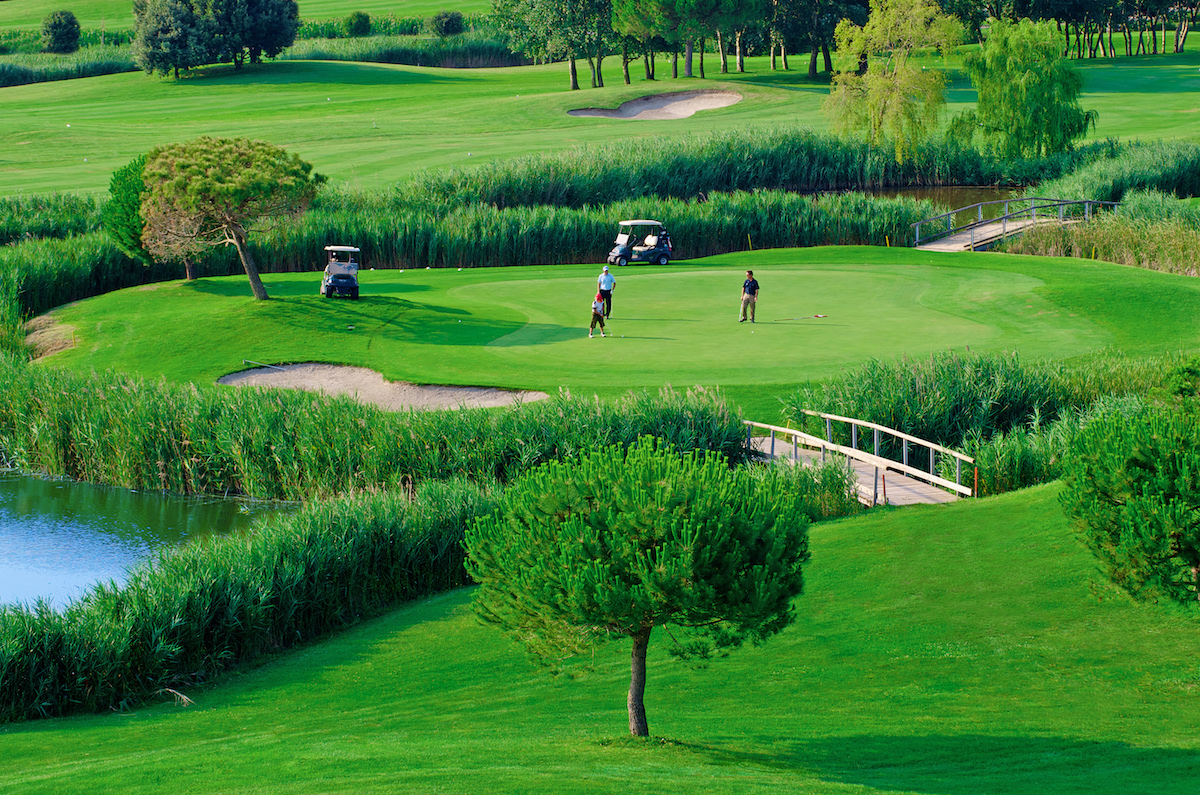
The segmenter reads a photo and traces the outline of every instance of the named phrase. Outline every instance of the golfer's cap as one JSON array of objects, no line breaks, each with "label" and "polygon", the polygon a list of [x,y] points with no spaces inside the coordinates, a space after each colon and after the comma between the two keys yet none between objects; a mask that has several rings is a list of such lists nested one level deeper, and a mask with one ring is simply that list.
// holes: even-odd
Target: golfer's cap
[{"label": "golfer's cap", "polygon": [[607,272],[609,269],[610,268],[606,265],[603,266],[603,271]]}]

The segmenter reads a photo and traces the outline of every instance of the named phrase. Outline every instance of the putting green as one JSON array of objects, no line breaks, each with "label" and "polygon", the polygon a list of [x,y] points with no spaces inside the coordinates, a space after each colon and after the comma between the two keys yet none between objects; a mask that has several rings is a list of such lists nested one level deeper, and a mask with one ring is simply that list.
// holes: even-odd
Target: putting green
[{"label": "putting green", "polygon": [[[204,383],[245,367],[243,359],[268,363],[314,361],[370,366],[391,380],[610,393],[632,387],[720,385],[760,415],[775,408],[774,397],[807,380],[826,377],[872,357],[924,356],[944,349],[1017,350],[1029,357],[1068,358],[1111,347],[1138,354],[1200,345],[1200,281],[1096,262],[987,254],[941,254],[867,246],[751,252],[656,267],[618,268],[609,338],[588,338],[587,328],[599,265],[451,270],[363,271],[360,302],[320,299],[317,274],[271,274],[265,279],[274,300],[254,303],[244,276],[177,282],[117,292],[55,310],[54,317],[73,328],[76,346],[45,361],[76,369],[107,368]],[[757,324],[736,322],[744,268],[754,268],[762,288]]]}]

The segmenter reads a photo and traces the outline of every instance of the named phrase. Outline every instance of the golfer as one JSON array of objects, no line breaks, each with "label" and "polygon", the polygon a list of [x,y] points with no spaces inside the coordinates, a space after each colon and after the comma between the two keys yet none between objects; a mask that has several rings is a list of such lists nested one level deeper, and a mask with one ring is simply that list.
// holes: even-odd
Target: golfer
[{"label": "golfer", "polygon": [[609,271],[609,267],[605,265],[598,279],[598,287],[600,295],[604,303],[604,315],[606,318],[611,316],[612,300],[612,293],[615,286],[615,278]]},{"label": "golfer", "polygon": [[604,308],[604,303],[601,294],[597,293],[591,306],[592,312],[591,324],[589,330],[589,338],[593,338],[595,329],[599,325],[601,337],[605,337]]},{"label": "golfer", "polygon": [[742,287],[741,302],[741,309],[739,318],[739,322],[745,322],[748,316],[751,323],[755,323],[755,307],[759,290],[759,284],[754,278],[752,270],[746,270],[746,278]]}]

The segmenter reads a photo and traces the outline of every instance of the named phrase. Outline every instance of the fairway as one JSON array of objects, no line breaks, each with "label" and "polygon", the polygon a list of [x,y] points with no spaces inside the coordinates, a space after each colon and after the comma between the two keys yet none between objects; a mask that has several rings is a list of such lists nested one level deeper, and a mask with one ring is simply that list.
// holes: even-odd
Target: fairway
[{"label": "fairway", "polygon": [[[599,265],[452,270],[362,271],[360,302],[320,299],[317,274],[269,274],[265,280],[274,300],[254,303],[244,276],[167,283],[113,293],[58,309],[53,316],[73,329],[76,346],[44,361],[79,370],[110,368],[180,381],[212,383],[223,374],[244,369],[243,359],[269,363],[314,361],[369,366],[391,380],[534,389],[553,392],[559,387],[607,396],[632,387],[715,385],[725,388],[759,419],[773,419],[779,408],[774,399],[804,381],[830,376],[869,358],[919,357],[943,350],[1018,351],[1027,357],[1065,359],[1112,347],[1135,355],[1200,345],[1200,284],[1192,279],[1095,262],[987,254],[940,254],[871,247],[835,247],[742,253],[657,267],[618,268],[610,337],[587,339],[587,326]],[[762,287],[757,324],[736,322],[745,268],[753,268]]]},{"label": "fairway", "polygon": [[[106,191],[112,171],[155,146],[205,135],[263,139],[294,151],[336,182],[367,189],[396,182],[416,172],[629,138],[798,125],[823,131],[829,124],[819,105],[828,92],[826,75],[810,82],[803,68],[771,72],[766,58],[748,58],[746,74],[718,75],[718,61],[710,55],[707,80],[691,79],[645,81],[631,63],[632,86],[621,83],[619,59],[607,59],[607,88],[566,91],[566,67],[561,64],[500,69],[436,69],[344,62],[276,62],[235,73],[231,67],[214,67],[179,81],[131,73],[0,89],[6,113],[0,119],[0,195],[64,191]],[[1196,115],[1200,110],[1200,52],[1179,55],[1079,62],[1086,84],[1082,107],[1100,111],[1100,121],[1090,138],[1197,137]],[[635,121],[567,116],[568,110],[584,107],[614,108],[638,96],[698,89],[733,89],[745,97],[738,104],[674,121]],[[948,90],[945,119],[975,103],[975,92],[960,74]],[[659,63],[660,75],[669,75],[669,66]]]},{"label": "fairway", "polygon": [[1055,485],[984,500],[887,512],[814,527],[804,595],[796,600],[797,621],[778,637],[697,668],[667,658],[659,632],[652,639],[646,698],[652,742],[635,742],[625,735],[628,643],[603,646],[590,673],[557,679],[533,667],[517,643],[473,618],[467,589],[417,603],[209,689],[187,688],[196,705],[187,709],[167,705],[117,714],[0,727],[0,790],[27,793],[627,793],[753,793],[985,795],[1192,794],[1200,771],[1195,650],[1200,634],[1193,618],[1155,605],[1137,605],[1105,583],[1061,516]]}]

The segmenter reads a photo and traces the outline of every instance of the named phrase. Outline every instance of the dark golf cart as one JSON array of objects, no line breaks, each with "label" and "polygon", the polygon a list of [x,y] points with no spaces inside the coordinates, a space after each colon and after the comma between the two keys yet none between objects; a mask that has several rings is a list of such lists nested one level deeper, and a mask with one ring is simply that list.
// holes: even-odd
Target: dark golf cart
[{"label": "dark golf cart", "polygon": [[359,269],[358,256],[360,249],[355,246],[325,246],[328,258],[320,288],[320,294],[328,298],[343,296],[356,301],[359,297],[359,285],[357,275]]},{"label": "dark golf cart", "polygon": [[633,262],[647,262],[659,265],[667,265],[672,255],[673,247],[668,233],[661,222],[654,220],[626,220],[620,222],[619,231],[613,248],[608,255],[607,262],[611,265],[624,266]]}]

